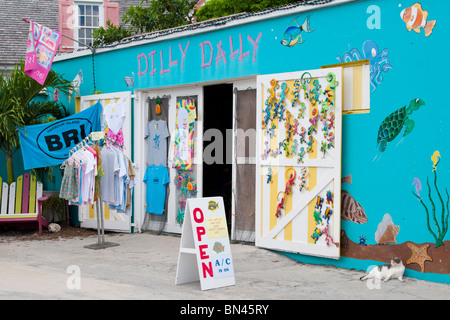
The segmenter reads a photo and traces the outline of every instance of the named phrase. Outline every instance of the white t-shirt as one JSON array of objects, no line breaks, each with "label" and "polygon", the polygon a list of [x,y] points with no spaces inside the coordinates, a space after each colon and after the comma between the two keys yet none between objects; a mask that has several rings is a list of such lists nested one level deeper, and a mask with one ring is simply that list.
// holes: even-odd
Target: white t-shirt
[{"label": "white t-shirt", "polygon": [[109,203],[115,203],[115,176],[117,176],[120,169],[118,158],[115,152],[109,147],[103,147],[101,151],[102,162],[103,168],[104,173],[100,181],[100,185],[101,195],[102,201]]},{"label": "white t-shirt", "polygon": [[121,129],[126,115],[125,106],[123,102],[112,102],[114,103],[110,103],[103,108],[103,115],[106,122],[110,130],[112,130],[116,135],[120,129]]}]

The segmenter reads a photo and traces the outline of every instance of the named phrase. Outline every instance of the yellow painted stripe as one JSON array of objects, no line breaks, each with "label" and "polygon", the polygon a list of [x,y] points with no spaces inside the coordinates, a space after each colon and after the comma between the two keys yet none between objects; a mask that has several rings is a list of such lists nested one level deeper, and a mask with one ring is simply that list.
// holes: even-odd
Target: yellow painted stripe
[{"label": "yellow painted stripe", "polygon": [[37,212],[36,209],[36,191],[37,183],[36,176],[32,175],[30,175],[30,195],[29,200],[30,198],[29,205],[29,213],[33,213]]},{"label": "yellow painted stripe", "polygon": [[[288,91],[287,91],[286,95],[286,99],[290,101],[293,101],[294,97],[294,80],[287,80],[286,83]],[[293,150],[293,138],[291,135],[291,142],[288,147],[290,154],[287,158],[293,159],[293,155],[291,154]],[[289,124],[293,126],[294,124],[294,114],[291,114],[292,117],[290,119]],[[287,115],[288,110],[286,108],[286,120],[287,118],[288,120]]]},{"label": "yellow painted stripe", "polygon": [[[293,159],[293,153],[292,155],[293,149],[293,139],[292,134],[287,147],[289,154],[289,155],[285,157],[288,159]],[[293,128],[294,122],[294,117],[287,109],[286,111],[286,116],[285,114],[286,120],[286,124],[291,125]],[[286,139],[288,138],[287,129],[286,130]],[[292,130],[291,131],[292,133]]]},{"label": "yellow painted stripe", "polygon": [[368,59],[364,59],[366,60],[361,60],[349,62],[335,64],[331,65],[322,66],[319,68],[323,69],[326,68],[345,67],[350,67],[366,65],[370,64],[370,60]]},{"label": "yellow painted stripe", "polygon": [[80,97],[76,97],[75,100],[75,113],[81,112],[80,111],[80,107],[81,99]]},{"label": "yellow painted stripe", "polygon": [[294,97],[294,80],[285,80],[287,87],[288,90],[286,94],[286,99],[290,101],[292,101]]},{"label": "yellow painted stripe", "polygon": [[[260,214],[261,222],[261,239],[264,235],[263,233],[264,217],[264,187],[265,189],[264,182],[264,175],[262,171],[261,174],[261,208],[259,213],[257,214]],[[261,84],[261,96],[262,94],[261,101],[261,106],[262,111],[261,115],[263,114],[264,106],[264,86],[265,85]],[[264,151],[264,141],[263,130],[261,130],[261,149],[263,153]],[[263,116],[260,117],[262,118],[258,120],[262,120]]]},{"label": "yellow painted stripe", "polygon": [[[311,237],[316,227],[316,225],[314,217],[316,198],[312,198],[314,199],[308,204],[308,243],[310,244],[314,244],[314,240]],[[317,182],[317,168],[315,167],[310,167],[309,170],[309,193],[316,186]]]},{"label": "yellow painted stripe", "polygon": [[260,212],[256,213],[260,215],[261,223],[261,234],[260,232],[261,238],[263,235],[263,224],[264,214],[263,216],[264,208],[264,192],[263,194],[264,188],[264,174],[261,174],[261,201]]},{"label": "yellow painted stripe", "polygon": [[108,206],[108,205],[105,204],[104,207],[104,219],[105,221],[110,220],[110,210]]},{"label": "yellow painted stripe", "polygon": [[353,68],[353,106],[352,110],[358,110],[362,109],[362,66],[356,66],[354,67]]},{"label": "yellow painted stripe", "polygon": [[95,219],[95,212],[94,205],[89,205],[89,219]]},{"label": "yellow painted stripe", "polygon": [[[293,190],[290,195],[286,196],[285,209],[285,215],[289,214],[291,212],[293,205]],[[292,221],[291,221],[285,226],[284,231],[284,240],[287,241],[292,241]],[[290,175],[295,171],[289,170],[289,167],[288,167],[285,172],[285,184],[289,181]],[[292,188],[294,187],[293,185]]]},{"label": "yellow painted stripe", "polygon": [[1,214],[0,219],[8,219],[15,218],[19,219],[26,218],[33,218],[37,217],[38,214],[36,213],[22,213],[20,214],[14,214],[2,215]]},{"label": "yellow painted stripe", "polygon": [[21,212],[22,200],[23,182],[23,175],[22,175],[18,177],[16,181],[16,189],[15,208],[15,213],[23,213]]},{"label": "yellow painted stripe", "polygon": [[[316,139],[313,138],[312,150],[313,151],[309,153],[309,158],[312,159],[317,159],[317,143]],[[310,119],[313,118],[313,110],[316,109],[318,113],[319,111],[318,107],[319,103],[317,101],[315,108],[314,106],[310,101],[309,110],[309,117]],[[310,83],[314,83],[312,82],[318,78],[312,78]]]},{"label": "yellow painted stripe", "polygon": [[[316,226],[314,218],[315,203],[316,199],[314,198],[308,205],[308,244],[314,244],[314,240],[310,237],[315,229]],[[309,193],[316,186],[317,182],[317,167],[309,167]],[[312,150],[309,154],[309,159],[317,159],[318,150],[317,149],[317,141],[314,139],[313,141]],[[311,118],[313,117],[312,112],[314,108],[310,102],[309,108],[310,112],[309,117]],[[311,79],[311,83],[315,80]]]},{"label": "yellow painted stripe", "polygon": [[[278,198],[277,196],[279,191],[278,187],[279,167],[275,165],[272,169],[272,181],[273,181],[270,185],[270,208],[269,215],[270,213],[269,224],[269,229],[272,230],[276,226],[278,218],[276,217],[276,213],[278,202]],[[276,121],[271,121],[275,126],[274,130],[275,134],[273,138],[270,139],[270,150],[277,150],[279,144],[278,140],[279,134],[279,119]],[[281,194],[280,197],[281,199]]]},{"label": "yellow painted stripe", "polygon": [[[272,181],[273,181],[270,185],[270,204],[269,215],[270,213],[269,222],[269,229],[271,230],[276,226],[278,218],[276,217],[276,213],[278,202],[277,195],[279,191],[278,189],[278,185],[279,167],[272,167]],[[281,199],[281,194],[280,197]]]}]

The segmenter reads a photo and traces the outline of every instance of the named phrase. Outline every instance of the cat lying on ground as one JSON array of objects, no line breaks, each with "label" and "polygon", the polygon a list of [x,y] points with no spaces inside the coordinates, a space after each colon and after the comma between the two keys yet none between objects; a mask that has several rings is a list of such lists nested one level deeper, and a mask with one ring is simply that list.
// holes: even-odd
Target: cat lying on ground
[{"label": "cat lying on ground", "polygon": [[377,279],[381,280],[386,281],[390,280],[392,278],[396,278],[400,281],[403,281],[403,276],[405,268],[400,258],[393,258],[390,265],[384,265],[378,266],[374,268],[367,274],[360,278],[360,280],[373,279]]}]

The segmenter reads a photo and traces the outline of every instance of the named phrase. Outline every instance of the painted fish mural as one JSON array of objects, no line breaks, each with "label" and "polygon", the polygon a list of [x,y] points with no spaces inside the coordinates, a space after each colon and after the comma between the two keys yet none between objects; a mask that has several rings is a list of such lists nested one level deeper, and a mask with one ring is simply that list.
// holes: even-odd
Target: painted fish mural
[{"label": "painted fish mural", "polygon": [[368,219],[362,206],[351,196],[349,192],[345,190],[341,190],[341,219],[348,221],[354,222],[358,224],[363,224],[367,223]]},{"label": "painted fish mural", "polygon": [[303,40],[302,33],[303,31],[309,33],[313,31],[315,31],[310,29],[310,16],[308,16],[304,21],[302,25],[300,26],[297,21],[298,17],[297,17],[291,22],[289,26],[286,30],[283,36],[283,41],[282,39],[281,44],[288,47],[292,47],[296,45],[296,44],[300,44],[304,42]]},{"label": "painted fish mural", "polygon": [[426,37],[431,35],[436,23],[436,20],[428,21],[427,22],[428,12],[422,9],[421,3],[416,3],[411,6],[401,11],[400,16],[402,20],[406,23],[406,27],[408,31],[414,30],[416,33],[420,33],[420,31],[423,27]]}]

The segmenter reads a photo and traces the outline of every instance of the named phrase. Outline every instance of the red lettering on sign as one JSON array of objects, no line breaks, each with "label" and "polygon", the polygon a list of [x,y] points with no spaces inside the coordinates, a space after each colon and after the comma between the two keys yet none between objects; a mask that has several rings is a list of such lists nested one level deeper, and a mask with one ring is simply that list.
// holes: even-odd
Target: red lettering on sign
[{"label": "red lettering on sign", "polygon": [[208,256],[205,250],[208,248],[208,245],[206,244],[203,245],[201,245],[199,246],[200,258],[201,260],[206,259],[210,258],[209,257],[209,254]]},{"label": "red lettering on sign", "polygon": [[206,231],[204,227],[197,227],[197,234],[198,240],[200,243],[201,239],[201,236],[206,234]]},{"label": "red lettering on sign", "polygon": [[206,278],[207,276],[207,272],[211,278],[212,276],[213,278],[213,275],[212,262],[208,262],[210,263],[207,265],[203,262],[202,264],[203,278]]},{"label": "red lettering on sign", "polygon": [[[195,208],[193,212],[193,217],[195,222],[198,223],[202,223],[204,219],[204,216],[202,210],[198,208]],[[197,213],[200,213],[200,216],[197,215]]]}]

